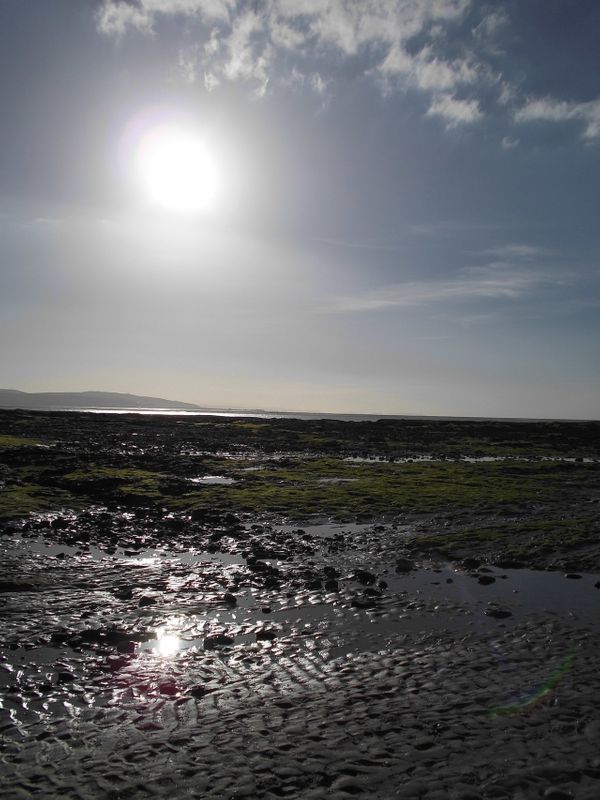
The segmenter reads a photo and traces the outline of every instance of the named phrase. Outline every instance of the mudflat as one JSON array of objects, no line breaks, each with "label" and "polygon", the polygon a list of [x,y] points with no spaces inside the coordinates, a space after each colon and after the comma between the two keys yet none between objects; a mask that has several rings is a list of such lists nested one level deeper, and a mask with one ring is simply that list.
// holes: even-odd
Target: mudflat
[{"label": "mudflat", "polygon": [[600,423],[425,420],[356,421],[126,415],[0,411],[1,684],[1,789],[5,797],[257,797],[597,798],[600,794],[600,716],[597,669],[600,652]]}]

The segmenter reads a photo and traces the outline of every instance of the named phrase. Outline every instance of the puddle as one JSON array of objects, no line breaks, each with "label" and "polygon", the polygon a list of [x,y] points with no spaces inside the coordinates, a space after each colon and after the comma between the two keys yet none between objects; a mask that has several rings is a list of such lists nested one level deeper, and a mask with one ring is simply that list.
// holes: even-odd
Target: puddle
[{"label": "puddle", "polygon": [[289,524],[278,526],[278,530],[284,533],[289,533],[301,531],[316,537],[330,539],[340,534],[346,534],[350,535],[360,533],[373,527],[373,523],[349,523],[345,524],[331,523],[320,523],[322,524],[304,525],[295,525]]},{"label": "puddle", "polygon": [[475,575],[445,567],[439,570],[422,569],[402,576],[384,575],[392,591],[407,591],[431,600],[446,600],[466,605],[485,605],[495,603],[518,613],[549,612],[556,614],[577,616],[595,625],[600,625],[600,590],[594,586],[600,579],[600,575],[581,574],[579,579],[568,579],[563,573],[537,570],[504,570],[489,568],[479,574],[495,579],[493,583],[481,585]]},{"label": "puddle", "polygon": [[194,484],[207,485],[231,485],[237,482],[235,479],[229,477],[223,476],[213,476],[209,475],[195,478],[189,478],[188,481]]},{"label": "puddle", "polygon": [[213,552],[188,549],[180,551],[160,548],[144,548],[133,551],[126,548],[117,548],[113,554],[94,546],[83,547],[49,543],[42,538],[35,539],[19,537],[7,543],[12,550],[34,552],[37,556],[60,558],[90,558],[94,560],[122,560],[132,562],[155,563],[160,560],[175,561],[188,565],[194,565],[204,563],[216,563],[226,565],[245,565],[245,561],[241,555],[217,551]]},{"label": "puddle", "polygon": [[317,484],[342,484],[355,482],[359,479],[354,478],[334,477],[327,477],[318,479]]}]

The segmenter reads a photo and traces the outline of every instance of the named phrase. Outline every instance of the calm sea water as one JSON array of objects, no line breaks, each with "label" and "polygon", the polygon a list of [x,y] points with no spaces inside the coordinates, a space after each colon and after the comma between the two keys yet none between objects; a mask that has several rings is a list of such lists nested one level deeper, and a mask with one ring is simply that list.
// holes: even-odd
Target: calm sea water
[{"label": "calm sea water", "polygon": [[458,417],[454,416],[406,415],[364,414],[343,414],[310,412],[291,412],[239,409],[218,409],[196,410],[149,408],[61,408],[53,407],[39,410],[70,411],[81,413],[108,414],[137,414],[157,416],[195,417],[199,416],[218,417],[241,417],[271,419],[286,418],[308,420],[328,419],[342,421],[375,421],[384,419],[397,420],[407,419],[448,420],[480,421],[487,420],[493,421],[522,422],[551,421],[540,419],[517,418]]}]

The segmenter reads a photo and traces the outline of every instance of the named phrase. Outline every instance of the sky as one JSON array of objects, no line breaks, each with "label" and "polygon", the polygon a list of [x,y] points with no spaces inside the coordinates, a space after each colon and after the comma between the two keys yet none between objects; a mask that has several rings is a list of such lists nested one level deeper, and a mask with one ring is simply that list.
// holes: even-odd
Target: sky
[{"label": "sky", "polygon": [[600,4],[595,0],[51,0],[0,0],[0,387],[32,391],[118,390],[222,407],[361,413],[600,419],[600,48]]}]

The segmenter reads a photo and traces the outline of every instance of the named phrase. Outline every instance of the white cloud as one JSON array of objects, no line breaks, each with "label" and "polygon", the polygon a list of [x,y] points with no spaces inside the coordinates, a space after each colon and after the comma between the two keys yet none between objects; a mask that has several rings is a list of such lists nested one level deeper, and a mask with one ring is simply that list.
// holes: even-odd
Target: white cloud
[{"label": "white cloud", "polygon": [[434,98],[427,112],[427,116],[438,116],[443,118],[446,122],[446,127],[449,128],[457,127],[458,125],[476,122],[482,118],[483,114],[476,100],[472,100],[458,99],[450,94],[441,94]]},{"label": "white cloud", "polygon": [[228,19],[235,5],[235,0],[138,0],[134,4],[129,0],[104,0],[98,14],[98,28],[103,34],[121,36],[129,29],[133,28],[145,33],[149,33],[153,31],[155,19],[163,15],[200,16],[205,19],[210,20]]},{"label": "white cloud", "polygon": [[337,298],[330,306],[329,310],[345,312],[374,311],[406,307],[414,307],[451,302],[461,302],[483,300],[518,300],[544,285],[562,283],[562,278],[542,271],[523,270],[503,263],[492,263],[483,267],[464,269],[456,277],[444,280],[414,281],[392,285],[373,292],[367,292],[350,297]]},{"label": "white cloud", "polygon": [[518,243],[509,243],[504,245],[480,251],[483,255],[489,255],[496,258],[507,259],[514,259],[530,261],[552,255],[548,249],[533,245]]},{"label": "white cloud", "polygon": [[502,149],[507,151],[514,149],[519,146],[520,140],[517,138],[506,136],[504,136],[501,141],[501,145]]},{"label": "white cloud", "polygon": [[550,97],[530,99],[527,103],[515,112],[514,118],[517,123],[526,123],[538,121],[561,122],[572,120],[578,120],[584,123],[583,138],[590,141],[600,138],[600,98],[592,101],[582,102],[576,102],[559,100]]},{"label": "white cloud", "polygon": [[[364,71],[400,88],[409,88],[436,95],[429,114],[445,117],[449,126],[476,121],[482,115],[476,100],[458,100],[451,95],[458,88],[475,87],[485,76],[486,70],[468,51],[449,60],[439,49],[445,27],[460,22],[473,0],[297,0],[259,0],[251,4],[241,0],[138,0],[134,3],[127,0],[104,0],[98,15],[98,28],[103,34],[120,37],[130,30],[153,35],[162,16],[182,16],[197,22],[199,42],[180,57],[179,69],[185,81],[204,78],[205,85],[212,89],[222,81],[255,81],[258,85],[257,93],[264,93],[280,56],[312,56],[314,66],[305,76],[304,84],[322,96],[330,79],[325,66],[328,55],[332,52],[347,58],[360,54],[365,61]],[[417,35],[422,36],[425,43],[417,53],[407,51],[407,42]]]}]

